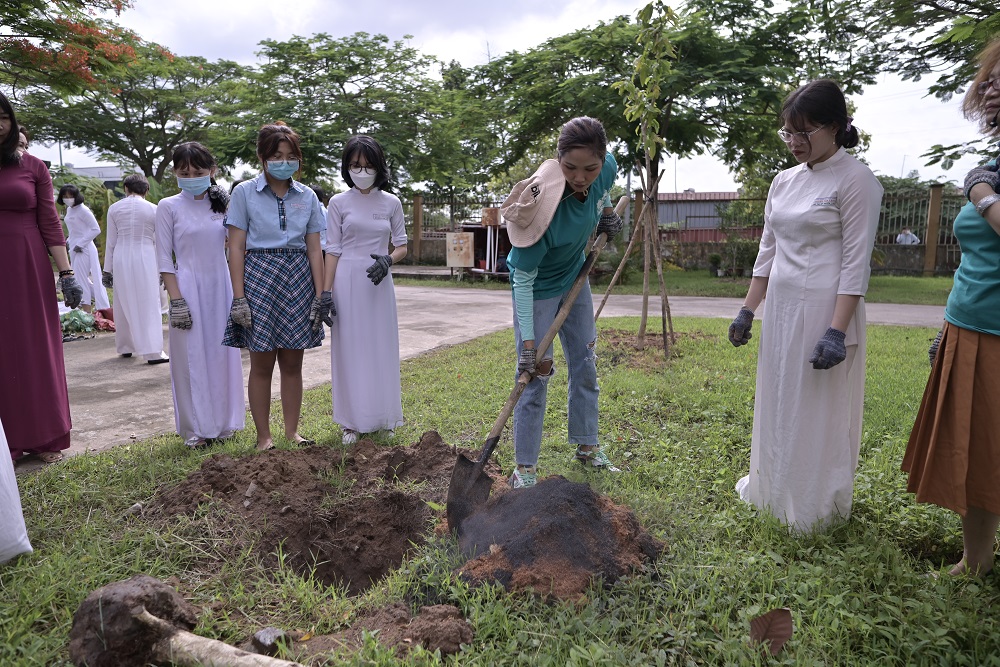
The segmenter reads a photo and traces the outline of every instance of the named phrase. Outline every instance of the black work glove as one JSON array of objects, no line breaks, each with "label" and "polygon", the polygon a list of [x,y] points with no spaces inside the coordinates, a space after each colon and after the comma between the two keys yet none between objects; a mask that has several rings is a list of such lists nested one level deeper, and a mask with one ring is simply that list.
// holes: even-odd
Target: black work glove
[{"label": "black work glove", "polygon": [[390,267],[393,261],[391,255],[379,255],[372,252],[371,258],[376,259],[375,263],[367,268],[367,275],[374,285],[379,285],[382,280],[388,275]]},{"label": "black work glove", "polygon": [[183,330],[188,330],[192,328],[192,321],[190,309],[185,299],[183,297],[170,300],[169,309],[169,322],[171,327]]},{"label": "black work glove", "polygon": [[325,316],[321,319],[326,325],[332,327],[333,319],[337,314],[331,291],[323,291],[321,294],[321,303],[325,309]]},{"label": "black work glove", "polygon": [[102,275],[102,283],[104,287],[111,289],[113,288],[113,273],[105,271]]},{"label": "black work glove", "polygon": [[319,331],[324,323],[331,327],[333,322],[331,312],[333,306],[332,293],[329,291],[324,291],[319,295],[313,297],[310,312],[310,321],[313,331]]},{"label": "black work glove", "polygon": [[536,372],[536,349],[523,348],[519,356],[517,366],[517,370],[519,374],[526,371],[534,376]]},{"label": "black work glove", "polygon": [[968,172],[965,178],[963,188],[967,200],[970,199],[970,191],[976,184],[983,183],[988,183],[995,192],[1000,182],[1000,173],[998,173],[998,166],[1000,166],[1000,162],[996,165],[985,165],[974,168]]},{"label": "black work glove", "polygon": [[937,332],[937,333],[933,341],[928,350],[928,354],[930,365],[933,367],[939,348],[943,333],[943,328]]},{"label": "black work glove", "polygon": [[63,295],[63,299],[66,306],[71,309],[79,306],[82,300],[83,295],[83,291],[82,287],[76,279],[74,275],[70,274],[60,277],[60,289]]},{"label": "black work glove", "polygon": [[809,360],[814,369],[828,369],[842,362],[846,358],[845,333],[830,327],[816,345]]},{"label": "black work glove", "polygon": [[732,345],[736,347],[747,344],[752,336],[751,329],[754,316],[754,312],[744,305],[730,326],[728,332],[728,338]]},{"label": "black work glove", "polygon": [[234,298],[231,306],[230,319],[236,324],[246,328],[251,328],[251,311],[247,299],[243,297],[241,298]]},{"label": "black work glove", "polygon": [[618,214],[613,211],[609,213],[602,214],[595,231],[598,236],[602,233],[606,234],[609,244],[616,235],[620,233],[623,227],[623,220]]},{"label": "black work glove", "polygon": [[79,246],[73,246],[72,251],[76,253],[81,253],[83,252],[83,248]]}]

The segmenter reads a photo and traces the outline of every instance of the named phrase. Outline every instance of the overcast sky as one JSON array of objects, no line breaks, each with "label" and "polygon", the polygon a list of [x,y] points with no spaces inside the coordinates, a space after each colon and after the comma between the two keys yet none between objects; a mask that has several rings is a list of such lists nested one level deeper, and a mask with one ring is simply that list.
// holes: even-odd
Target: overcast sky
[{"label": "overcast sky", "polygon": [[[444,62],[454,59],[469,67],[513,50],[523,51],[551,38],[625,14],[632,16],[647,0],[505,0],[497,3],[480,0],[302,0],[288,4],[267,0],[134,0],[134,5],[116,20],[145,38],[161,44],[180,55],[205,57],[209,60],[228,59],[248,65],[255,64],[258,41],[325,32],[336,38],[362,31],[387,35],[393,41],[412,34],[411,46]],[[926,96],[925,84],[904,83],[888,76],[852,101],[856,104],[855,125],[872,135],[870,148],[864,156],[876,173],[900,177],[917,168],[922,178],[960,181],[976,159],[964,158],[947,172],[937,167],[924,167],[920,155],[935,144],[951,145],[976,138],[976,128],[962,117],[957,99],[947,104]],[[732,177],[724,166],[709,155],[690,160],[667,160],[660,192],[693,188],[698,191],[728,191],[736,188]],[[81,151],[63,149],[63,161],[90,167],[97,161]],[[33,146],[32,154],[59,163],[57,148]]]}]

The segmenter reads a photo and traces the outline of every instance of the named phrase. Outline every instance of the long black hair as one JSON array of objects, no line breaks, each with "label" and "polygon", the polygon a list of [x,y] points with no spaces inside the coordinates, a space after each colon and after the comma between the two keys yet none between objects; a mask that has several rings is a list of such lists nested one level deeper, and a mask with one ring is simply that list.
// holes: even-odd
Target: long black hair
[{"label": "long black hair", "polygon": [[19,164],[20,160],[20,153],[18,152],[19,134],[19,127],[13,107],[8,98],[0,91],[0,112],[9,116],[9,131],[3,142],[0,142],[0,165],[5,166]]},{"label": "long black hair", "polygon": [[[191,141],[183,143],[177,146],[172,153],[172,162],[174,171],[187,167],[198,169],[211,170],[217,167],[216,161],[206,147],[199,143]],[[210,180],[211,184],[207,192],[211,205],[211,210],[216,213],[225,213],[228,207],[230,197],[228,193],[216,183],[213,175]]]},{"label": "long black hair", "polygon": [[391,191],[391,175],[383,148],[374,138],[368,135],[355,135],[348,140],[344,148],[342,156],[341,176],[350,188],[355,186],[350,174],[350,164],[354,155],[358,153],[364,156],[369,165],[376,170],[376,178],[373,186],[387,192]]}]

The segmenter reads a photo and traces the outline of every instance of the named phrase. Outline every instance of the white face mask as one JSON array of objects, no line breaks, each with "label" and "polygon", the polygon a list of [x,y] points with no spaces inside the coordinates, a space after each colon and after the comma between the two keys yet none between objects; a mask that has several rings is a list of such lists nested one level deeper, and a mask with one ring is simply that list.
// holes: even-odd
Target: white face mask
[{"label": "white face mask", "polygon": [[361,190],[364,190],[372,187],[376,179],[376,174],[375,169],[369,168],[352,168],[350,171],[351,179],[356,187]]}]

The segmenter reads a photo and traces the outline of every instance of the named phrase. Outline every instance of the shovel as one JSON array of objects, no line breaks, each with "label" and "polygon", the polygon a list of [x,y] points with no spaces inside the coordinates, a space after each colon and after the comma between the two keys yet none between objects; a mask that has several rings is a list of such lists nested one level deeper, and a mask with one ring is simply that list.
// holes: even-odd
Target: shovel
[{"label": "shovel", "polygon": [[[524,370],[518,377],[514,387],[488,435],[478,460],[473,461],[461,453],[456,460],[449,486],[446,504],[446,513],[449,527],[461,534],[461,525],[473,512],[485,505],[488,500],[493,480],[483,469],[495,449],[504,428],[526,386],[532,381],[534,375]],[[608,238],[603,233],[595,239],[572,287],[565,299],[550,327],[536,347],[537,360],[542,360],[571,309],[599,254],[606,244]],[[629,199],[623,196],[615,207],[616,214],[622,215]]]}]

